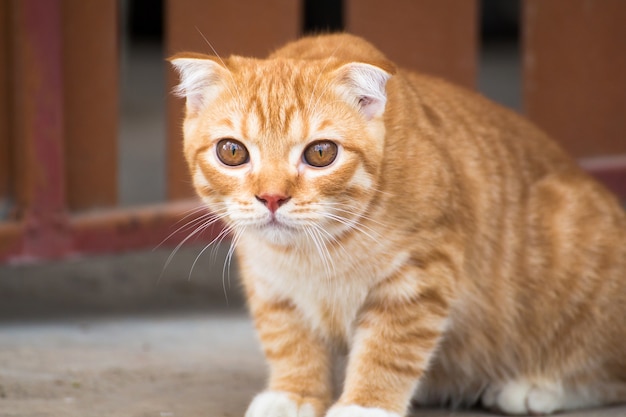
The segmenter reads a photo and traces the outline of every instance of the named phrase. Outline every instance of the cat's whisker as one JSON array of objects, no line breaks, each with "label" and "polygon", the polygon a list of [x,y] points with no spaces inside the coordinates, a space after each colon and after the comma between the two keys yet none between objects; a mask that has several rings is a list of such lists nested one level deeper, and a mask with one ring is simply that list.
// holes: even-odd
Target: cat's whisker
[{"label": "cat's whisker", "polygon": [[[197,256],[192,264],[191,268],[189,273],[188,280],[191,280],[191,277],[196,264],[201,255],[210,247],[217,241],[223,239],[223,236],[225,236],[232,230],[232,226],[228,225],[223,228],[217,236],[207,244],[206,244]],[[202,231],[211,226],[215,221],[215,220],[199,226],[197,230]]]},{"label": "cat's whisker", "polygon": [[233,229],[234,231],[227,254],[222,271],[222,281],[224,293],[228,304],[228,299],[225,278],[227,274],[228,287],[230,290],[230,272],[232,260],[236,247],[241,237],[245,233],[246,227],[242,226],[240,227],[236,227]]},{"label": "cat's whisker", "polygon": [[324,245],[323,238],[315,228],[311,227],[306,227],[305,229],[307,233],[310,237],[312,241],[318,252],[320,258],[323,264],[329,282],[332,281],[333,274],[331,270],[331,265],[334,271],[334,266],[331,261],[329,252],[326,246]]},{"label": "cat's whisker", "polygon": [[323,89],[321,94],[318,95],[316,101],[312,110],[311,109],[311,103],[315,94],[320,79],[322,75],[325,71],[328,65],[332,60],[335,56],[337,52],[344,44],[344,42],[340,42],[331,53],[325,62],[322,68],[319,72],[311,92],[310,98],[306,108],[308,113],[310,114],[314,113],[321,98],[323,94],[327,91],[330,86],[328,83],[324,89]]},{"label": "cat's whisker", "polygon": [[[226,237],[232,234],[233,230],[236,230],[236,226],[232,225],[225,225],[225,226],[212,241],[207,244],[201,251],[197,256],[192,265],[189,274],[189,279],[191,279],[192,274],[196,264],[201,255],[209,248],[212,247],[212,260],[214,261],[216,257],[218,247],[223,241]],[[224,281],[224,272],[222,275],[222,280],[225,298],[228,304],[228,298]],[[206,228],[211,225],[207,224],[200,227]]]},{"label": "cat's whisker", "polygon": [[[356,211],[356,207],[348,204],[336,202],[321,202],[315,204],[325,208],[330,208],[333,210],[354,215]],[[377,224],[384,227],[389,226],[377,220],[365,213],[360,213],[357,218],[361,218]],[[341,208],[345,206],[347,208]]]},{"label": "cat's whisker", "polygon": [[208,210],[205,204],[200,203],[199,205],[190,209],[184,211],[185,216],[178,220],[175,224],[176,225],[182,222],[189,217],[203,211],[204,211]]},{"label": "cat's whisker", "polygon": [[217,211],[213,210],[209,212],[190,221],[184,225],[178,228],[176,232],[185,231],[193,227],[197,227],[200,223],[205,224],[207,220],[212,222],[211,224],[224,217],[228,209],[224,208],[223,210]]},{"label": "cat's whisker", "polygon": [[[203,248],[196,257],[194,261],[191,266],[188,278],[189,282],[190,281],[197,262],[204,252],[210,247],[214,246],[215,242],[219,239],[221,243],[222,239],[232,231],[232,226],[228,226],[222,230],[218,236],[206,245]],[[228,296],[224,279],[224,271],[222,274],[222,280],[223,288],[225,299],[227,304],[229,303]],[[230,262],[229,258],[230,254],[230,249],[226,259]]]},{"label": "cat's whisker", "polygon": [[[195,218],[182,225],[172,232],[157,245],[153,249],[153,251],[159,248],[176,234],[187,229],[192,227],[194,223],[200,222],[205,218],[212,215],[212,213],[206,213],[201,216]],[[190,210],[188,214],[176,222],[174,225],[174,227],[189,217],[196,214],[201,211],[206,210],[204,206]]]},{"label": "cat's whisker", "polygon": [[[232,227],[228,225],[221,229],[217,236],[213,238],[213,240],[208,244],[211,245],[221,242],[224,238],[226,236],[227,236],[230,231]],[[212,225],[213,224],[205,224],[199,227],[203,229],[204,230]]]},{"label": "cat's whisker", "polygon": [[191,281],[192,276],[194,268],[200,257],[211,245],[211,243],[208,244],[203,247],[203,248],[196,257],[193,262],[191,266],[190,271],[188,275],[188,281]]},{"label": "cat's whisker", "polygon": [[[353,215],[360,211],[355,205],[347,204],[349,203],[324,201],[325,202],[316,202],[315,205],[321,208],[331,209],[332,210]],[[357,217],[379,225],[384,227],[388,227],[388,224],[383,223],[369,215],[365,212],[360,212]]]},{"label": "cat's whisker", "polygon": [[[319,224],[313,223],[310,226],[318,231],[322,238],[326,241],[327,245],[325,245],[326,249],[330,245],[337,247],[339,247],[344,254],[346,259],[350,259],[350,255],[347,251],[342,243],[338,239],[323,228]],[[327,284],[330,288],[331,291],[335,292],[336,281],[332,276],[327,279]],[[335,303],[332,303],[331,306],[331,310],[330,312],[332,318],[335,314]],[[334,263],[332,263],[333,269],[333,274],[335,274],[335,270]],[[330,253],[328,258],[331,258]],[[332,259],[329,260],[332,262]]]},{"label": "cat's whisker", "polygon": [[395,197],[396,195],[395,193],[379,189],[379,188],[371,186],[373,187],[369,187],[378,194],[381,194],[386,196]]},{"label": "cat's whisker", "polygon": [[[231,80],[237,94],[235,95],[232,91],[228,85],[226,85],[227,88],[232,97],[237,100],[243,109],[243,102],[242,97],[234,78],[229,70],[227,70],[229,76]],[[223,67],[227,69],[227,67],[224,61],[220,55],[216,50],[211,43],[200,30],[197,26],[195,28],[203,39],[211,49],[214,54],[220,61]]]},{"label": "cat's whisker", "polygon": [[[333,272],[333,276],[328,275],[326,282],[332,292],[336,292],[334,288],[337,284],[335,279],[333,279],[336,273],[334,263],[332,262],[332,258],[329,252],[328,245],[334,243],[340,247],[347,256],[349,256],[347,252],[341,243],[331,234],[316,223],[312,223],[310,226],[312,230],[316,230],[319,235],[321,239],[327,243],[324,247],[328,256],[328,262],[330,262],[332,266]],[[331,317],[335,317],[335,303],[333,302],[330,307],[331,308],[330,313]]]},{"label": "cat's whisker", "polygon": [[[203,224],[198,226],[198,228],[206,229],[210,227],[217,222],[223,220],[228,217],[229,207],[224,203],[217,204],[211,204],[209,207],[211,208],[211,212],[215,218],[210,222],[206,222]],[[218,234],[209,244],[212,248],[211,254],[211,258],[214,262],[217,257],[217,248],[218,246],[228,234],[230,230],[230,226],[226,225]],[[218,206],[222,206],[219,210],[214,208]]]},{"label": "cat's whisker", "polygon": [[219,248],[227,237],[230,236],[232,237],[232,231],[235,226],[230,226],[232,227],[227,227],[222,230],[211,243],[212,248],[211,255],[211,259],[214,263],[217,258]]},{"label": "cat's whisker", "polygon": [[[351,221],[344,218],[340,216],[329,213],[323,213],[323,217],[334,220],[342,224],[351,229],[356,230],[362,233],[371,239],[376,242],[379,241],[382,236],[376,231],[370,228],[355,221]],[[373,236],[368,232],[371,232],[379,236],[377,238]]]},{"label": "cat's whisker", "polygon": [[[160,275],[157,282],[160,282],[161,278],[176,254],[180,249],[188,240],[202,232],[206,228],[199,227],[195,229],[179,243],[176,246],[172,251],[168,257],[163,267]],[[208,221],[211,225],[220,219],[216,218]]]},{"label": "cat's whisker", "polygon": [[318,84],[321,77],[328,65],[334,57],[335,53],[336,53],[340,46],[342,46],[342,43],[341,43],[337,45],[337,46],[326,60],[323,66],[321,71],[319,71],[315,82],[310,95],[308,103],[306,108],[307,112],[310,110],[311,104],[314,96],[317,89]]},{"label": "cat's whisker", "polygon": [[[363,220],[385,228],[390,227],[389,225],[369,216],[365,214],[362,214],[353,222],[361,227],[365,228],[378,235],[379,233],[370,227],[365,225],[361,220]],[[355,211],[340,209],[334,209],[341,213],[353,214]]]},{"label": "cat's whisker", "polygon": [[[159,247],[166,241],[176,234],[186,229],[193,228],[195,223],[205,220],[201,218],[200,219],[196,219],[178,228],[162,241],[155,249]],[[167,267],[172,258],[174,253],[190,238],[199,232],[196,228],[192,233],[186,236],[175,248],[168,258],[164,267],[165,268]],[[211,214],[210,221],[214,219]]]},{"label": "cat's whisker", "polygon": [[[323,90],[321,92],[318,96],[313,106],[313,108],[310,112],[310,114],[314,114],[317,108],[317,107],[321,101],[321,100],[326,92],[327,91],[332,87],[332,84],[331,83],[327,83]],[[337,103],[341,103],[338,99]]]},{"label": "cat's whisker", "polygon": [[217,214],[213,212],[210,212],[205,215],[201,216],[201,218],[196,219],[180,227],[174,232],[169,235],[164,241],[170,238],[175,234],[180,232],[183,229],[192,227],[194,222],[195,223],[203,221],[205,222],[198,226],[180,242],[176,246],[169,255],[162,269],[161,273],[157,282],[161,280],[164,272],[171,262],[175,255],[188,240],[205,230],[212,225],[224,218],[225,218],[226,214]]},{"label": "cat's whisker", "polygon": [[314,223],[310,225],[319,231],[319,232],[325,236],[325,240],[330,244],[339,247],[345,255],[349,257],[349,254],[345,248],[342,242],[337,239],[336,237],[319,225]]}]

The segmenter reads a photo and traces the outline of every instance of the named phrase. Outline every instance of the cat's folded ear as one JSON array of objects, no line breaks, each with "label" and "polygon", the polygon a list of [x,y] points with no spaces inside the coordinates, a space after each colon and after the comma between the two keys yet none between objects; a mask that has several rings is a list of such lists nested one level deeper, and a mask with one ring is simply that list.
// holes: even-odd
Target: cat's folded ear
[{"label": "cat's folded ear", "polygon": [[387,99],[386,88],[386,84],[388,80],[395,72],[395,68],[392,64],[378,65],[356,62],[343,65],[336,70],[341,93],[348,102],[358,108],[361,113],[368,120],[381,116],[384,111]]},{"label": "cat's folded ear", "polygon": [[221,81],[227,75],[228,71],[223,65],[219,58],[201,54],[191,53],[179,53],[167,59],[178,72],[180,77],[180,82],[174,89],[175,94],[186,99],[188,113],[196,113],[211,100],[217,96],[222,86]]}]

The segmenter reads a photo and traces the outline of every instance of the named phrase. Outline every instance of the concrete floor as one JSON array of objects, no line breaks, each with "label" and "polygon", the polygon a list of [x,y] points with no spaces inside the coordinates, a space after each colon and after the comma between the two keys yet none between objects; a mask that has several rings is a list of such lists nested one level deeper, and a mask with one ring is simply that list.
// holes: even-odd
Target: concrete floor
[{"label": "concrete floor", "polygon": [[[263,387],[266,369],[249,318],[239,309],[233,308],[219,312],[175,314],[108,318],[66,318],[48,322],[12,323],[0,324],[0,417],[183,417],[242,417],[252,396]],[[567,414],[562,416],[611,417],[626,416],[626,407]],[[475,417],[493,415],[481,412],[452,412],[444,410],[417,411],[414,416],[446,416]]]},{"label": "concrete floor", "polygon": [[64,417],[109,416],[129,417],[222,416],[242,416],[250,397],[263,386],[264,366],[249,321],[243,313],[234,310],[222,313],[87,319],[67,319],[44,323],[38,322],[0,325],[0,416]]}]

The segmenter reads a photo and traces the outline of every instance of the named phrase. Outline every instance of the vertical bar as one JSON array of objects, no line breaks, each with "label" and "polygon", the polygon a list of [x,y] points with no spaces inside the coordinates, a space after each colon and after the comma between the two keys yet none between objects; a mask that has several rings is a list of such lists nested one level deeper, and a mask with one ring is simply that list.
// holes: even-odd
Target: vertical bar
[{"label": "vertical bar", "polygon": [[[231,1],[225,0],[206,1],[202,0],[168,0],[166,11],[166,49],[168,54],[184,51],[194,51],[213,55],[212,47],[222,56],[233,54],[262,57],[289,40],[296,38],[300,32],[300,1],[288,0],[268,0],[264,1],[248,0]],[[167,193],[169,199],[185,198],[194,195],[182,152],[182,137],[181,126],[183,115],[183,102],[170,96],[168,100],[168,189]],[[168,75],[168,87],[170,91],[177,82],[177,78],[171,70]]]},{"label": "vertical bar", "polygon": [[10,60],[8,47],[10,31],[9,30],[9,3],[5,1],[0,3],[0,222],[6,219],[8,210],[10,189],[10,175],[11,171],[10,160],[10,129],[9,124],[10,120],[9,115],[10,86],[8,69]]},{"label": "vertical bar", "polygon": [[20,217],[24,220],[25,232],[23,246],[23,255],[29,257],[55,257],[67,252],[71,246],[65,213],[65,192],[63,162],[63,89],[61,39],[62,35],[61,0],[51,0],[44,2],[37,0],[13,0],[12,5],[13,38],[12,55],[15,102],[14,130],[17,190],[16,194]]},{"label": "vertical bar", "polygon": [[65,176],[69,209],[81,210],[115,205],[117,200],[117,150],[119,83],[118,32],[117,27],[118,1],[107,1],[62,0],[63,12],[63,64],[65,117],[64,121],[65,137]]},{"label": "vertical bar", "polygon": [[346,0],[346,29],[350,32],[364,37],[381,49],[389,58],[401,66],[440,76],[457,83],[471,88],[475,87],[477,71],[478,9],[477,0],[389,0],[384,3],[376,0]]},{"label": "vertical bar", "polygon": [[578,157],[587,157],[610,154],[626,154],[626,2],[622,0],[524,0],[523,5],[523,58],[524,80],[523,90],[525,113],[556,139],[571,153]]},{"label": "vertical bar", "polygon": [[14,167],[12,163],[12,150],[11,145],[12,139],[10,110],[12,110],[11,75],[12,62],[10,48],[12,30],[12,15],[11,4],[4,0],[0,5],[0,263],[10,258],[21,254],[23,243],[23,229],[21,224],[17,222],[11,222],[10,213],[14,178],[13,173]]}]

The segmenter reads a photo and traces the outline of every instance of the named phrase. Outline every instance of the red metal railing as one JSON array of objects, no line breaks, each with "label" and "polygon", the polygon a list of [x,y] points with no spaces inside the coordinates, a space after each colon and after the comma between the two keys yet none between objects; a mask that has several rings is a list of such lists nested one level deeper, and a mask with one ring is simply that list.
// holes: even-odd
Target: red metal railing
[{"label": "red metal railing", "polygon": [[[190,233],[180,226],[199,217],[182,155],[180,131],[182,101],[168,98],[167,203],[121,210],[117,205],[118,47],[118,2],[85,2],[81,0],[13,0],[0,3],[0,216],[3,201],[10,201],[11,210],[6,219],[0,218],[0,262],[14,262],[153,247],[168,237],[166,244],[178,244]],[[626,3],[621,0],[523,0],[523,67],[525,112],[575,156],[582,159],[585,167],[626,200],[626,56]],[[392,0],[383,4],[374,0],[344,0],[346,30],[369,38],[400,65],[436,74],[472,88],[477,72],[478,0]],[[262,55],[300,34],[302,6],[296,0],[241,1],[171,0],[166,2],[166,49],[169,54],[182,50],[211,51],[199,31],[208,39],[216,41],[220,54]],[[170,71],[167,81],[168,89],[175,84],[175,75]],[[210,230],[205,238],[211,238],[216,234]]]},{"label": "red metal railing", "polygon": [[20,109],[11,120],[11,135],[21,139],[13,142],[13,167],[16,174],[14,183],[15,197],[18,203],[20,223],[8,225],[8,231],[2,230],[2,251],[15,255],[21,254],[38,254],[43,257],[56,256],[66,251],[70,241],[64,231],[68,221],[65,210],[66,191],[63,176],[64,163],[63,148],[63,80],[61,60],[61,1],[50,1],[43,7],[31,1],[11,4],[12,20],[7,16],[7,20],[12,23],[11,59],[7,61],[13,69],[12,78],[13,106]]},{"label": "red metal railing", "polygon": [[0,198],[7,197],[14,201],[9,220],[0,221],[0,261],[16,262],[58,258],[75,255],[153,247],[166,239],[168,244],[176,244],[189,233],[178,229],[181,217],[191,221],[203,213],[189,211],[198,205],[194,200],[179,200],[164,204],[123,210],[116,207],[116,147],[118,100],[117,2],[84,2],[80,0],[54,0],[43,2],[35,0],[21,0],[1,4],[0,9],[0,27],[7,28],[0,33],[3,68],[0,98],[5,114],[10,114],[0,131]]}]

